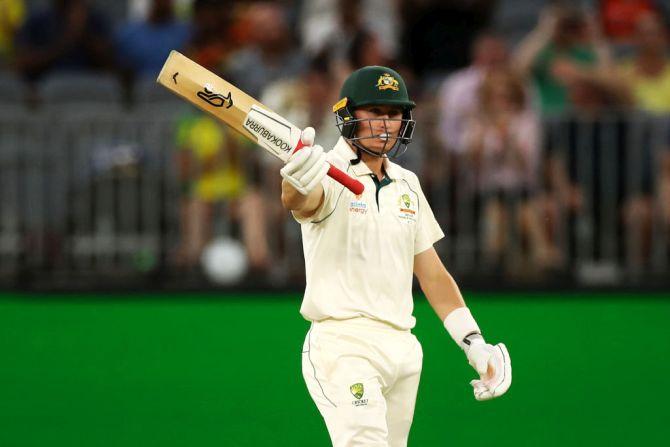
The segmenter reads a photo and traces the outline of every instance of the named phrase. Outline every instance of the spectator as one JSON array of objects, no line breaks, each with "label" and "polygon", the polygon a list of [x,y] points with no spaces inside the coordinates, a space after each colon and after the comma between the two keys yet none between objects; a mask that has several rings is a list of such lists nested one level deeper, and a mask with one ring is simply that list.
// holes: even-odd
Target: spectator
[{"label": "spectator", "polygon": [[13,61],[14,51],[14,46],[15,34],[25,18],[25,7],[24,0],[4,0],[0,2],[0,68],[8,65]]},{"label": "spectator", "polygon": [[668,58],[667,31],[661,19],[656,14],[645,14],[640,17],[636,25],[635,44],[635,53],[631,60],[626,61],[621,68],[622,79],[625,83],[624,88],[628,88],[632,96],[632,100],[638,109],[653,113],[670,113],[670,58]]},{"label": "spectator", "polygon": [[177,143],[179,148],[177,163],[182,193],[180,211],[180,243],[173,258],[176,264],[187,269],[192,269],[198,265],[202,251],[213,236],[214,212],[216,205],[224,202],[228,204],[227,214],[238,224],[251,267],[255,269],[262,269],[268,266],[268,252],[263,204],[261,195],[248,186],[242,154],[246,143],[241,137],[224,129],[214,119],[197,112],[181,119],[178,126]]},{"label": "spectator", "polygon": [[258,97],[264,87],[279,79],[294,77],[300,74],[305,68],[305,62],[300,52],[296,51],[291,42],[291,34],[287,23],[286,10],[281,4],[266,2],[259,2],[250,6],[247,12],[250,21],[252,42],[249,46],[234,53],[230,56],[224,70],[226,76],[232,80],[235,85],[254,97]]},{"label": "spectator", "polygon": [[[507,43],[494,33],[486,31],[479,34],[470,47],[470,65],[451,74],[439,86],[437,95],[432,95],[428,100],[433,102],[436,120],[433,134],[427,134],[438,144],[429,144],[425,150],[434,152],[428,159],[440,161],[428,164],[424,169],[428,180],[427,190],[438,198],[449,211],[438,218],[448,231],[453,231],[454,238],[461,233],[466,233],[474,229],[476,225],[472,221],[475,217],[471,211],[473,202],[476,198],[476,193],[464,164],[463,155],[464,149],[461,145],[463,132],[467,121],[478,112],[479,100],[479,91],[482,81],[490,71],[505,67],[508,60]],[[417,113],[426,113],[426,104],[421,108],[417,108]],[[425,117],[419,124],[427,122]]]},{"label": "spectator", "polygon": [[612,66],[609,50],[600,35],[593,19],[588,17],[578,9],[557,5],[552,5],[543,11],[537,26],[520,44],[514,56],[514,66],[523,75],[532,79],[539,95],[540,106],[543,114],[561,113],[569,108],[570,104],[568,92],[572,85],[582,82],[596,83],[603,87],[609,86],[612,81],[610,73]]},{"label": "spectator", "polygon": [[[297,77],[280,79],[265,88],[260,98],[262,103],[278,113],[300,128],[315,127],[317,144],[333,147],[340,136],[331,107],[338,99],[338,91],[332,88],[335,82],[329,58],[324,52],[313,58],[310,62],[306,71]],[[265,216],[271,228],[285,228],[289,231],[296,230],[294,226],[286,224],[288,216],[279,202],[274,199],[281,194],[280,182],[266,181],[262,179],[274,179],[281,166],[280,161],[266,154],[260,154],[258,165],[260,173],[258,183],[262,183]],[[280,240],[278,244],[273,245],[272,258],[280,260],[295,255],[295,247]],[[291,275],[304,273],[292,271]]]},{"label": "spectator", "polygon": [[[126,9],[128,19],[132,21],[144,21],[149,17],[151,9],[151,4],[153,0],[127,0]],[[173,0],[175,15],[179,18],[185,20],[188,18],[195,0]]]},{"label": "spectator", "polygon": [[199,64],[212,71],[216,70],[224,64],[231,50],[231,40],[229,36],[230,8],[221,0],[195,0],[193,4],[193,29],[191,40],[186,47],[185,54]]},{"label": "spectator", "polygon": [[[546,138],[548,163],[547,177],[552,203],[548,208],[552,227],[569,229],[565,236],[569,256],[572,261],[579,259],[584,262],[617,263],[627,257],[638,264],[648,259],[651,223],[651,197],[654,179],[652,163],[652,147],[648,137],[634,128],[629,115],[612,102],[610,91],[596,82],[580,81],[571,86],[570,97],[577,113],[548,125]],[[634,239],[639,242],[633,245],[625,243]]]},{"label": "spectator", "polygon": [[484,32],[475,39],[471,49],[471,65],[455,72],[444,81],[440,89],[439,98],[440,115],[439,132],[442,141],[447,150],[461,153],[462,149],[458,146],[466,119],[476,112],[478,105],[478,93],[482,81],[490,71],[500,69],[508,63],[508,51],[505,41],[500,37],[489,32]]},{"label": "spectator", "polygon": [[650,13],[657,13],[654,0],[599,0],[599,16],[601,20],[603,32],[608,39],[614,43],[619,44],[626,44],[631,42],[637,32],[637,23],[641,17]]},{"label": "spectator", "polygon": [[[334,80],[335,85],[341,84],[349,76],[351,72],[361,67],[371,65],[392,66],[394,65],[385,52],[377,35],[372,32],[362,29],[360,29],[347,40],[347,47],[340,48],[335,51],[328,49],[328,53],[332,55]],[[408,74],[408,79],[411,80],[412,76]],[[343,50],[341,55],[339,50]]]},{"label": "spectator", "polygon": [[400,27],[398,2],[385,0],[311,0],[302,2],[299,27],[304,50],[310,55],[315,56],[325,50],[331,51],[334,59],[344,59],[354,37],[362,31],[376,35],[382,52],[392,58],[396,57],[399,38],[398,34]]},{"label": "spectator", "polygon": [[473,176],[483,211],[484,249],[485,257],[495,265],[500,263],[505,252],[515,255],[511,250],[519,250],[523,245],[510,245],[509,235],[519,235],[529,248],[531,262],[526,264],[543,267],[554,267],[559,259],[558,250],[551,245],[541,225],[535,201],[537,195],[539,158],[539,120],[529,107],[524,86],[519,77],[507,69],[495,69],[486,74],[478,91],[477,112],[466,123],[460,145],[464,148],[467,161],[466,168]]},{"label": "spectator", "polygon": [[307,51],[316,56],[328,52],[332,60],[332,69],[335,75],[334,84],[341,84],[352,71],[363,66],[370,65],[392,66],[391,56],[395,51],[396,41],[388,42],[388,34],[385,39],[381,37],[388,24],[395,23],[397,14],[396,4],[387,2],[380,4],[380,0],[318,0],[304,5],[302,15],[303,42]]},{"label": "spectator", "polygon": [[153,77],[157,76],[171,50],[180,50],[184,48],[190,37],[190,27],[186,24],[177,20],[174,15],[173,0],[152,0],[151,7],[146,21],[131,22],[124,25],[118,30],[116,37],[116,45],[118,61],[124,72],[132,78],[147,76]]},{"label": "spectator", "polygon": [[16,42],[16,67],[29,81],[34,81],[47,74],[54,71],[91,70],[112,68],[113,64],[107,19],[91,8],[85,0],[52,0],[51,7],[30,15],[20,30]]},{"label": "spectator", "polygon": [[261,101],[273,110],[279,113],[300,128],[310,126],[316,128],[316,136],[318,143],[324,147],[333,147],[339,138],[340,134],[335,124],[335,119],[328,105],[334,104],[338,98],[338,91],[332,88],[335,81],[326,54],[323,53],[312,59],[306,72],[299,77],[280,80],[270,85],[264,90]]},{"label": "spectator", "polygon": [[658,198],[659,207],[661,214],[662,222],[668,243],[670,245],[670,147],[667,147],[661,157],[661,165]]},{"label": "spectator", "polygon": [[387,66],[392,65],[391,61],[387,54],[385,53],[380,40],[378,36],[372,32],[360,31],[355,34],[348,51],[348,55],[347,59],[350,67],[350,71],[366,66],[375,65]]}]

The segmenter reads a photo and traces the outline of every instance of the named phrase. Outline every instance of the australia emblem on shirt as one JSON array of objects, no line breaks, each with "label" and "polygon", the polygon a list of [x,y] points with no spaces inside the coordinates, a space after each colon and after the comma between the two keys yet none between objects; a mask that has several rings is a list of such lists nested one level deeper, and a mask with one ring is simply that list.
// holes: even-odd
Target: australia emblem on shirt
[{"label": "australia emblem on shirt", "polygon": [[363,201],[359,200],[352,200],[350,203],[349,207],[349,211],[350,213],[359,214],[366,214],[368,210],[367,203]]},{"label": "australia emblem on shirt", "polygon": [[409,194],[405,193],[399,196],[398,202],[399,212],[398,217],[405,220],[411,221],[415,221],[417,216],[417,205],[416,201],[411,198]]},{"label": "australia emblem on shirt", "polygon": [[364,393],[365,392],[363,383],[355,383],[350,386],[350,392],[357,399],[351,402],[355,406],[364,406],[368,404],[368,399],[363,399]]}]

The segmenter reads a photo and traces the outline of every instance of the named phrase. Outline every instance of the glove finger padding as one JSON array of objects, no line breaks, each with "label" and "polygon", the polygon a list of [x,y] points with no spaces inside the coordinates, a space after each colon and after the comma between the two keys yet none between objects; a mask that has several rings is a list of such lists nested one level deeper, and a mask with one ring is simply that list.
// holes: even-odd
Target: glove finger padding
[{"label": "glove finger padding", "polygon": [[490,352],[487,352],[488,355],[483,355],[479,356],[475,361],[470,362],[471,366],[482,376],[487,374],[489,365],[492,355]]},{"label": "glove finger padding", "polygon": [[307,161],[312,152],[307,148],[293,153],[286,163],[284,167],[279,171],[283,177],[292,176],[299,170],[300,170]]},{"label": "glove finger padding", "polygon": [[305,188],[306,190],[310,191],[314,189],[318,183],[320,183],[322,179],[326,176],[329,170],[330,166],[328,163],[324,163],[317,172],[313,179],[310,182]]},{"label": "glove finger padding", "polygon": [[470,382],[473,387],[475,398],[479,401],[489,400],[501,396],[508,390],[511,385],[512,378],[511,361],[509,354],[506,347],[502,342],[494,346],[490,346],[492,354],[489,359],[489,373],[482,375],[481,380],[474,380]]},{"label": "glove finger padding", "polygon": [[485,375],[492,355],[493,347],[485,343],[483,339],[479,339],[470,345],[467,349],[466,354],[469,363],[477,372],[481,376]]},{"label": "glove finger padding", "polygon": [[330,166],[326,160],[326,156],[322,147],[318,146],[307,146],[291,155],[285,166],[280,170],[281,176],[285,179],[297,190],[303,195],[307,195],[326,174]]},{"label": "glove finger padding", "polygon": [[299,180],[301,184],[305,185],[309,184],[316,175],[322,169],[323,165],[327,163],[325,154],[320,146],[314,146],[312,149],[312,153],[301,169],[294,173],[294,177]]},{"label": "glove finger padding", "polygon": [[473,386],[474,395],[477,401],[489,400],[493,398],[487,386],[483,382],[482,380],[473,380],[469,383]]},{"label": "glove finger padding", "polygon": [[304,146],[312,146],[314,145],[315,135],[315,129],[312,127],[308,127],[303,130],[303,131],[301,135],[301,140]]}]

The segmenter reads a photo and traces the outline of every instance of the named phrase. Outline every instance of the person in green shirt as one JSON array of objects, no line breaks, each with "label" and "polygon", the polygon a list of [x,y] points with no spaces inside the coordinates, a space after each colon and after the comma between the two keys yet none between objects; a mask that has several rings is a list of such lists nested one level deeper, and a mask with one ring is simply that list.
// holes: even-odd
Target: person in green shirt
[{"label": "person in green shirt", "polygon": [[561,6],[552,5],[543,12],[536,28],[520,43],[513,57],[514,66],[524,76],[532,80],[538,98],[540,109],[544,115],[562,113],[571,107],[570,89],[582,82],[594,82],[607,86],[611,81],[608,72],[611,66],[611,58],[607,46],[601,38],[595,21],[579,9]]}]

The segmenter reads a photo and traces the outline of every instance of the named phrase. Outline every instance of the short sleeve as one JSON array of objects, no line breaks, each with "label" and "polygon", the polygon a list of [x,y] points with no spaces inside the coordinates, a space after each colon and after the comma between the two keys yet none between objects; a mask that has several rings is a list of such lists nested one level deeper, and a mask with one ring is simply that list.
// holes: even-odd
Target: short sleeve
[{"label": "short sleeve", "polygon": [[418,219],[418,225],[414,243],[414,256],[430,248],[436,242],[444,237],[444,234],[435,218],[431,208],[422,190],[416,176],[413,180],[419,200]]}]

